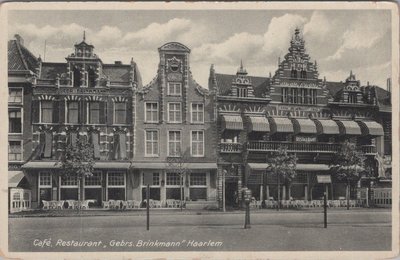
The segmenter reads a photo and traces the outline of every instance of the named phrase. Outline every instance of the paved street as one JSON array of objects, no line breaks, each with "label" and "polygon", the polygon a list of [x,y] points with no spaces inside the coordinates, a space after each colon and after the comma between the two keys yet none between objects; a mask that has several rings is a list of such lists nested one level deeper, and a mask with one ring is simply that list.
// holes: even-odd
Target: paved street
[{"label": "paved street", "polygon": [[158,214],[152,214],[150,231],[146,231],[146,220],[144,212],[136,215],[78,217],[61,217],[9,218],[9,251],[164,251],[168,250],[181,251],[190,251],[213,250],[219,251],[232,250],[276,251],[289,250],[362,250],[391,250],[391,214],[389,210],[343,211],[330,211],[328,218],[329,224],[327,229],[323,228],[323,214],[316,212],[259,212],[251,215],[251,229],[243,230],[244,214],[204,214],[200,215]]}]

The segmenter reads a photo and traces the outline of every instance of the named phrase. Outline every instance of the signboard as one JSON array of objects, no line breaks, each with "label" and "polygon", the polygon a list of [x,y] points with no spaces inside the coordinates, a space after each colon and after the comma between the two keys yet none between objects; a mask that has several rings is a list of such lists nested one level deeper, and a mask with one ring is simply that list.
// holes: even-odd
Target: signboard
[{"label": "signboard", "polygon": [[298,106],[294,106],[282,105],[278,105],[277,109],[280,110],[295,112],[297,111],[314,112],[320,112],[321,110],[322,109],[318,107]]},{"label": "signboard", "polygon": [[318,139],[314,136],[296,136],[295,139],[296,141],[301,142],[316,142],[317,140]]},{"label": "signboard", "polygon": [[317,175],[317,182],[320,183],[331,183],[331,176],[329,175]]}]

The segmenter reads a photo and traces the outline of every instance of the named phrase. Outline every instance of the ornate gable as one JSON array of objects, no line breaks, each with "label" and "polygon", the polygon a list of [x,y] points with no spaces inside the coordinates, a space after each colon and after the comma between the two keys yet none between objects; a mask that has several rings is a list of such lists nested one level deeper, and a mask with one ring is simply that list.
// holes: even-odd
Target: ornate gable
[{"label": "ornate gable", "polygon": [[233,78],[231,91],[230,96],[241,97],[254,97],[254,91],[253,86],[251,80],[247,75],[247,71],[243,68],[243,64],[241,60],[241,64],[236,74],[236,77]]}]

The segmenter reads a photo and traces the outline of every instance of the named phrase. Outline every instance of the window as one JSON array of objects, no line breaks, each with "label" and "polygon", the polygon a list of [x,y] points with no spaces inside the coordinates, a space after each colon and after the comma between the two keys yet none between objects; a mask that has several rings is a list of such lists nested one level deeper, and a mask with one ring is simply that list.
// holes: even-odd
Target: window
[{"label": "window", "polygon": [[89,124],[99,124],[100,122],[100,103],[98,102],[90,102],[89,105]]},{"label": "window", "polygon": [[191,115],[192,115],[191,119],[192,123],[204,123],[204,105],[200,103],[196,103],[192,104],[192,111]]},{"label": "window", "polygon": [[190,176],[190,186],[207,186],[206,173],[191,173]]},{"label": "window", "polygon": [[125,174],[123,173],[108,173],[108,186],[125,186]]},{"label": "window", "polygon": [[22,103],[23,91],[23,89],[21,88],[11,88],[9,89],[9,93],[8,102],[11,103]]},{"label": "window", "polygon": [[88,72],[88,87],[95,87],[96,85],[96,75],[94,70],[93,69],[89,69]]},{"label": "window", "polygon": [[168,155],[171,156],[180,156],[181,148],[181,132],[179,131],[169,131],[168,138]]},{"label": "window", "polygon": [[73,86],[76,87],[80,87],[81,85],[81,73],[79,69],[77,68],[76,67],[73,71]]},{"label": "window", "polygon": [[301,77],[302,79],[306,79],[307,77],[307,72],[304,70],[302,70],[301,73]]},{"label": "window", "polygon": [[145,103],[146,110],[145,115],[145,122],[149,122],[158,123],[158,103],[152,103],[148,102],[150,103]]},{"label": "window", "polygon": [[[151,178],[151,181],[150,186],[159,186],[160,184],[160,174],[157,172],[153,173],[151,175],[152,180]],[[146,185],[145,180],[147,176],[146,177],[146,173],[143,173],[142,184],[145,185]]]},{"label": "window", "polygon": [[67,103],[67,123],[76,124],[78,123],[79,113],[79,103],[76,101],[71,101]]},{"label": "window", "polygon": [[65,175],[67,176],[62,176],[61,179],[61,186],[78,186],[78,179],[76,175]]},{"label": "window", "polygon": [[181,123],[182,120],[181,115],[181,103],[169,103],[168,106],[168,121],[174,123]]},{"label": "window", "polygon": [[293,78],[297,78],[297,70],[293,68],[292,67],[291,74],[292,79]]},{"label": "window", "polygon": [[148,156],[158,156],[159,151],[158,146],[158,131],[154,130],[147,130],[146,133],[146,146],[145,155]]},{"label": "window", "polygon": [[204,132],[202,131],[192,131],[191,138],[191,155],[194,156],[204,156]]},{"label": "window", "polygon": [[22,148],[21,141],[9,141],[8,159],[10,161],[21,161],[22,159]]},{"label": "window", "polygon": [[94,172],[92,176],[86,176],[85,179],[85,186],[101,186],[101,172]]},{"label": "window", "polygon": [[52,185],[52,178],[51,173],[47,172],[40,172],[39,175],[39,186],[42,187],[51,187]]},{"label": "window", "polygon": [[246,97],[248,96],[248,92],[247,88],[243,87],[239,87],[238,89],[237,87],[237,96],[240,97]]},{"label": "window", "polygon": [[114,104],[114,124],[126,124],[126,116],[127,118],[126,111],[126,103],[124,102],[118,102]]},{"label": "window", "polygon": [[282,88],[282,102],[286,103],[295,104],[316,104],[317,102],[317,94],[316,89],[312,89],[292,88]]},{"label": "window", "polygon": [[348,94],[348,103],[357,103],[357,93],[351,92],[349,93]]},{"label": "window", "polygon": [[41,108],[41,123],[52,123],[53,111],[53,102],[51,101],[47,101],[43,100],[40,102]]},{"label": "window", "polygon": [[177,173],[167,173],[166,180],[166,185],[169,186],[180,186],[182,184],[181,180],[181,176]]},{"label": "window", "polygon": [[181,83],[173,83],[169,82],[168,85],[168,95],[179,96],[181,96]]},{"label": "window", "polygon": [[22,124],[21,113],[21,109],[9,109],[8,114],[9,112],[9,133],[22,133]]},{"label": "window", "polygon": [[21,196],[19,192],[13,194],[13,199],[14,201],[18,201],[21,200]]}]

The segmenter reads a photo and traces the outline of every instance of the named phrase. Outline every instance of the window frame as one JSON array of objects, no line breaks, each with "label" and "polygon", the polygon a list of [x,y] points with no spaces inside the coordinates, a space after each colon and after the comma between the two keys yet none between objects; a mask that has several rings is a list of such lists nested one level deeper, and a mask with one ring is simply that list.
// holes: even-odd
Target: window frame
[{"label": "window frame", "polygon": [[[181,130],[168,130],[167,143],[167,156],[170,157],[181,157],[181,155],[180,154],[176,155],[171,155],[170,146],[170,141],[171,143],[170,137],[170,133],[173,132],[179,133],[179,145],[180,150],[182,150],[182,135]],[[178,141],[174,140],[173,143],[177,144],[178,142]],[[176,150],[176,147],[175,148]]]},{"label": "window frame", "polygon": [[[76,178],[75,177],[76,181],[76,185],[72,185],[68,184],[67,185],[63,184],[62,176],[59,176],[60,179],[59,180],[60,188],[79,188],[79,184],[78,175],[74,175]],[[72,177],[72,175],[70,176],[64,176],[68,178]]]},{"label": "window frame", "polygon": [[[207,178],[208,173],[206,172],[198,172],[196,173],[190,173],[189,178],[189,188],[208,188],[208,176]],[[205,184],[203,185],[198,185],[192,184],[192,176],[196,176],[196,175],[198,176],[200,174],[204,174],[205,180]]]},{"label": "window frame", "polygon": [[[22,162],[23,160],[23,141],[21,140],[9,140],[8,143],[8,161],[11,162]],[[20,160],[10,160],[10,154],[17,155],[19,154],[17,153],[10,153],[11,147],[10,143],[12,142],[21,144],[20,145],[20,150],[19,157],[20,155]],[[13,157],[15,157],[14,155]]]},{"label": "window frame", "polygon": [[[39,100],[39,123],[48,124],[52,124],[53,122],[54,103],[53,100]],[[44,114],[42,109],[43,107],[43,102],[47,102],[51,104],[52,105],[51,112],[51,119],[50,121],[52,122],[44,122],[43,119],[43,114]],[[49,109],[48,107],[47,109]]]},{"label": "window frame", "polygon": [[84,183],[83,184],[84,188],[100,188],[102,187],[102,183],[103,179],[102,172],[100,171],[95,171],[94,170],[93,175],[98,174],[100,178],[100,184],[92,185],[87,185],[86,181],[88,180],[86,179],[91,177],[86,177],[82,179],[84,179]]},{"label": "window frame", "polygon": [[[127,102],[123,101],[125,102],[114,102],[113,107],[113,124],[116,125],[127,125],[127,104],[128,106]],[[124,108],[126,108],[122,111],[124,111],[124,121],[123,123],[117,122],[116,121],[117,110],[116,107],[117,104],[124,104]],[[119,110],[117,111],[121,111],[123,110]],[[99,118],[100,120],[100,117]]]},{"label": "window frame", "polygon": [[[160,141],[159,130],[157,129],[146,129],[145,128],[144,133],[145,139],[144,137],[145,143],[145,157],[159,157],[160,153],[160,146],[159,148]],[[154,139],[152,140],[147,140],[147,132],[155,132],[157,137],[157,152],[159,153],[155,154],[156,153],[149,154],[147,150],[147,142],[150,141],[151,141],[153,145],[154,141]],[[153,147],[152,145],[152,149],[153,151]]]},{"label": "window frame", "polygon": [[[168,116],[168,123],[182,123],[182,116],[183,118],[182,111],[182,102],[168,102],[168,110],[167,108]],[[174,105],[173,104],[175,105],[179,104],[179,108],[181,109],[177,110],[172,110],[176,113],[177,112],[179,111],[180,115],[180,119],[179,121],[171,121],[170,115],[171,109],[170,110],[170,105]],[[176,120],[176,114],[175,114],[174,119]]]},{"label": "window frame", "polygon": [[8,121],[9,125],[10,125],[11,125],[10,114],[10,109],[12,112],[12,110],[16,111],[19,110],[20,114],[20,130],[21,128],[20,132],[10,132],[10,126],[9,127],[8,132],[9,130],[8,134],[22,134],[23,132],[23,108],[21,107],[9,107],[8,110],[8,117],[9,123]]},{"label": "window frame", "polygon": [[[65,111],[65,123],[68,124],[79,124],[79,111],[80,113],[79,107],[79,103],[81,103],[77,100],[65,100],[65,104],[64,104],[66,108]],[[69,104],[71,103],[77,103],[77,116],[76,123],[72,123],[69,121],[70,111]]]},{"label": "window frame", "polygon": [[[144,122],[147,123],[159,123],[159,103],[157,102],[147,101],[149,102],[144,102]],[[148,112],[147,108],[147,104],[156,104],[156,109],[154,112],[151,108],[151,113],[156,112],[156,120],[151,120],[148,118],[147,117],[147,112]]]},{"label": "window frame", "polygon": [[[204,130],[191,130],[190,133],[190,153],[192,157],[204,157],[205,155],[205,137]],[[194,132],[201,133],[202,133],[202,141],[195,140],[197,141],[194,142],[199,143],[202,143],[202,149],[203,153],[201,154],[193,154],[193,143],[194,143],[193,137],[193,133],[196,133]]]},{"label": "window frame", "polygon": [[[181,177],[179,174],[180,173],[174,172],[166,172],[165,180],[165,184],[166,188],[178,188],[182,186],[183,188],[184,186],[184,176]],[[176,174],[178,178],[178,184],[168,184],[168,175],[170,175],[171,174]]]},{"label": "window frame", "polygon": [[[167,92],[168,96],[182,96],[182,83],[180,82],[168,82],[167,85]],[[171,90],[171,86],[175,86],[172,88],[174,88],[174,92],[173,93],[169,90]],[[179,93],[177,92],[176,91],[176,86],[179,86]]]},{"label": "window frame", "polygon": [[[107,189],[110,188],[124,188],[126,193],[126,174],[125,172],[115,171],[109,171],[108,173],[107,171],[107,176],[106,183]],[[124,185],[110,185],[110,181],[109,180],[110,174],[122,174],[124,178],[123,177],[124,181]]]},{"label": "window frame", "polygon": [[[38,186],[39,190],[41,188],[52,188],[52,179],[53,177],[50,171],[40,171],[38,175]],[[50,184],[48,185],[42,185],[41,182],[41,178],[42,174],[48,174],[50,178]]]},{"label": "window frame", "polygon": [[[9,90],[8,97],[8,103],[11,104],[23,104],[24,100],[24,88],[20,87],[9,87],[8,90]],[[21,102],[14,102],[16,101],[10,102],[10,95],[13,90],[15,91],[16,90],[20,90],[21,92]]]},{"label": "window frame", "polygon": [[[150,172],[152,173],[145,172],[143,171],[141,175],[142,180],[141,181],[141,185],[142,187],[146,187],[148,186],[144,184],[144,175],[148,174],[152,174],[152,176],[153,184],[149,185],[149,187],[154,188],[160,188],[161,186],[162,177],[162,173],[160,172]],[[158,184],[154,184],[154,179],[155,175],[153,174],[158,174]]]},{"label": "window frame", "polygon": [[[204,124],[204,114],[205,116],[204,109],[204,103],[200,102],[192,102],[191,105],[191,123],[196,124]],[[196,111],[197,117],[198,119],[198,114],[201,113],[202,113],[202,120],[200,121],[194,121],[193,119],[193,115]],[[196,105],[198,109],[199,104],[202,108],[200,112],[200,110],[193,110],[193,106]]]},{"label": "window frame", "polygon": [[[86,123],[90,125],[98,125],[102,123],[100,121],[101,117],[101,101],[89,101],[91,102],[87,102],[87,107],[86,105],[87,112]],[[91,104],[95,104],[96,102],[98,105],[98,110],[97,108],[99,114],[98,115],[98,123],[92,123],[91,120],[91,113],[92,109],[91,108]]]}]

